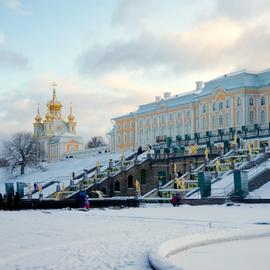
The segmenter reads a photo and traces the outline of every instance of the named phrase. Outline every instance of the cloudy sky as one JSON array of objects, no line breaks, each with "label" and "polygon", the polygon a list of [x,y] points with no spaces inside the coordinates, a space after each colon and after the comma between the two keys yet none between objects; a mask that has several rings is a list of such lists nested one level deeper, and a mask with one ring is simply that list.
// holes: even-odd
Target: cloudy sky
[{"label": "cloudy sky", "polygon": [[37,103],[41,103],[41,112],[44,116],[46,102],[52,95],[51,85],[54,80],[58,83],[57,96],[64,106],[62,114],[67,115],[69,103],[73,102],[78,124],[78,131],[86,140],[95,135],[103,135],[111,129],[111,117],[136,110],[137,105],[153,101],[154,97],[168,91],[175,94],[195,89],[195,81],[201,80],[206,81],[223,74],[242,69],[262,70],[270,67],[270,0],[111,0],[0,0],[0,138],[2,139],[17,131],[31,131]]}]

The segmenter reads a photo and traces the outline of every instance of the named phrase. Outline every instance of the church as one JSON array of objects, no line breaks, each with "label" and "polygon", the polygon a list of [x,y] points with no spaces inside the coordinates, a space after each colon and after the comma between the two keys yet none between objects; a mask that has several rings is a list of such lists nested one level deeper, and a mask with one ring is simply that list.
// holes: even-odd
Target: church
[{"label": "church", "polygon": [[47,104],[47,112],[43,120],[40,114],[39,107],[38,105],[37,113],[35,117],[34,128],[34,137],[40,145],[40,159],[48,161],[56,161],[70,156],[74,153],[79,151],[83,151],[85,147],[82,137],[77,136],[76,131],[76,124],[75,117],[72,111],[72,107],[70,104],[70,112],[65,122],[61,112],[62,106],[61,102],[57,100],[56,93],[56,85],[55,81],[52,85],[53,89],[53,95],[51,100]]}]

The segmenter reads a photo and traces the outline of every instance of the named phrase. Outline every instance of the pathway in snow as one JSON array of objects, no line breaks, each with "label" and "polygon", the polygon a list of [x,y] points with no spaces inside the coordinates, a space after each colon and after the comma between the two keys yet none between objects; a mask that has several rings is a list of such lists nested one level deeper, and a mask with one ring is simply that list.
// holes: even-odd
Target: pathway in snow
[{"label": "pathway in snow", "polygon": [[[37,270],[46,270],[57,269],[61,270],[78,269],[82,270],[97,269],[150,269],[147,257],[150,250],[163,242],[174,238],[196,233],[204,233],[210,230],[249,227],[253,227],[255,222],[270,222],[269,210],[270,206],[266,205],[254,206],[235,206],[231,207],[221,206],[200,206],[196,207],[184,206],[177,208],[166,206],[152,205],[140,208],[133,208],[118,210],[108,209],[104,210],[98,209],[92,209],[87,212],[63,210],[43,211],[38,210],[14,212],[0,212],[0,237],[1,241],[0,264],[0,269]],[[212,229],[208,228],[211,221]]]}]

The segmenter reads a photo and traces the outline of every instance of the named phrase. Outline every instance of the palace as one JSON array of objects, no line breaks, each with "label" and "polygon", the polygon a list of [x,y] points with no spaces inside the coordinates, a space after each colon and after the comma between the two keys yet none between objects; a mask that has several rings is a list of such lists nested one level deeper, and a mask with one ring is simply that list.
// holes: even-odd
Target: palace
[{"label": "palace", "polygon": [[82,138],[76,135],[76,126],[75,117],[72,112],[72,106],[70,106],[70,112],[67,118],[67,122],[63,120],[61,111],[62,105],[56,98],[56,88],[57,84],[53,83],[53,95],[51,100],[47,104],[47,112],[44,119],[44,121],[40,115],[39,108],[38,106],[36,117],[35,115],[34,130],[34,136],[38,141],[41,147],[40,159],[50,161],[55,161],[66,157],[75,152],[79,151],[84,150],[84,144]]},{"label": "palace", "polygon": [[110,135],[111,152],[121,152],[129,150],[137,150],[139,146],[145,148],[148,144],[152,145],[169,137],[173,140],[178,140],[185,138],[197,138],[206,134],[215,133],[226,134],[227,131],[236,132],[240,132],[247,131],[259,127],[268,126],[270,119],[270,69],[260,72],[250,72],[246,70],[224,75],[204,83],[201,81],[196,82],[196,90],[173,96],[168,92],[164,93],[164,98],[156,97],[154,102],[142,105],[134,112],[128,114],[113,118],[114,125]]}]

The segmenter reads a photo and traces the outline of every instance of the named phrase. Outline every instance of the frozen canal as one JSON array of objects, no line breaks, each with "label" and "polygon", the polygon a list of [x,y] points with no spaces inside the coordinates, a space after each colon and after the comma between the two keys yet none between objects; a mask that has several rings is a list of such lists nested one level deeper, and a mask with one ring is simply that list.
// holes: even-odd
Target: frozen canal
[{"label": "frozen canal", "polygon": [[270,206],[266,205],[217,206],[182,206],[176,209],[169,206],[148,205],[147,207],[117,210],[111,209],[102,210],[98,209],[92,209],[88,212],[65,210],[41,211],[0,212],[0,237],[1,241],[0,264],[0,269],[33,270],[77,269],[81,270],[98,269],[151,269],[148,264],[147,254],[150,250],[163,242],[174,238],[196,233],[203,233],[212,230],[225,230],[231,228],[247,228],[254,227],[256,222],[270,222]]}]

